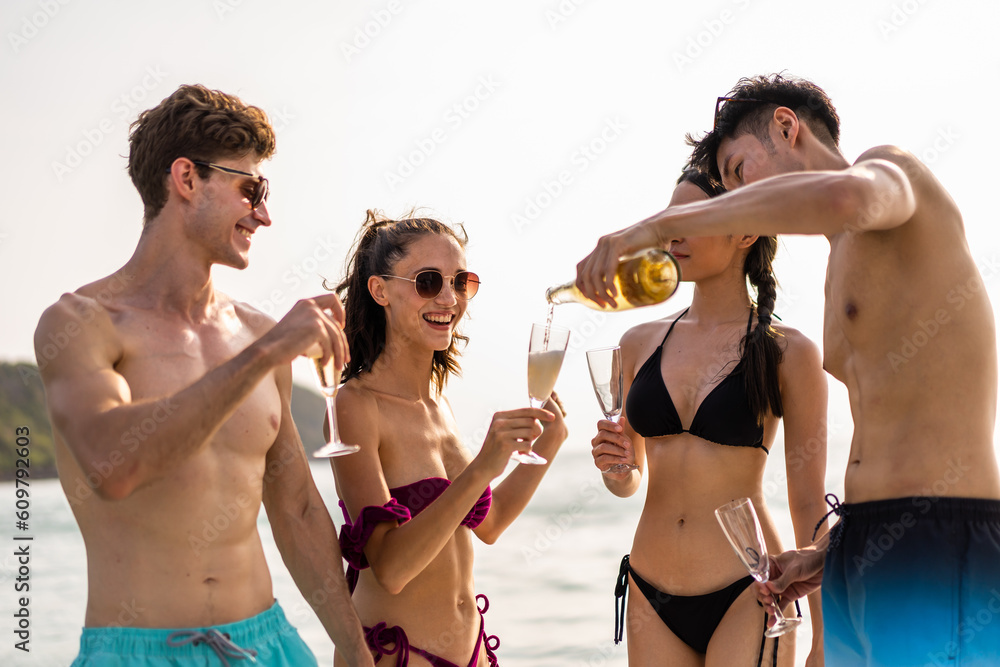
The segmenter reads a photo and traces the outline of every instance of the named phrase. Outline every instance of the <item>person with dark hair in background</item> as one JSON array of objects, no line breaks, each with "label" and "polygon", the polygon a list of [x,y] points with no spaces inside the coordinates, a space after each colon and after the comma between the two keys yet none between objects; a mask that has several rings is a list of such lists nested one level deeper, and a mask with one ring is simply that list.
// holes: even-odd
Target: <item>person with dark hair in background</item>
[{"label": "person with dark hair in background", "polygon": [[443,390],[449,376],[458,372],[458,343],[467,340],[457,329],[479,287],[479,277],[465,267],[465,238],[446,225],[429,218],[388,219],[370,210],[348,265],[347,277],[336,289],[345,302],[345,331],[352,355],[337,402],[337,417],[342,440],[361,445],[360,452],[331,461],[346,522],[340,538],[356,607],[377,660],[395,653],[397,665],[428,663],[437,667],[496,665],[497,638],[486,634],[483,616],[489,605],[484,595],[475,595],[472,534],[491,545],[526,506],[549,465],[518,466],[493,490],[489,483],[504,471],[514,451],[536,450],[550,462],[567,436],[560,406],[554,397],[543,408],[527,408],[495,413],[480,452],[473,458],[462,445],[456,422]]},{"label": "person with dark hair in background", "polygon": [[578,265],[577,284],[584,293],[601,302],[613,299],[612,269],[620,255],[688,234],[823,234],[830,242],[825,304],[824,367],[847,386],[855,425],[845,483],[845,503],[831,503],[841,521],[811,546],[772,557],[770,582],[758,586],[758,599],[768,606],[774,593],[785,603],[822,587],[826,665],[993,665],[1000,654],[1000,632],[968,622],[984,609],[993,610],[1000,585],[1000,478],[993,440],[997,399],[997,355],[994,313],[969,248],[959,208],[928,168],[908,152],[889,145],[867,150],[851,165],[839,151],[839,119],[826,93],[810,82],[774,75],[742,79],[729,95],[717,99],[715,128],[695,144],[692,162],[720,178],[730,193],[713,200],[665,210],[635,225],[602,238],[594,252]]},{"label": "person with dark hair in background", "polygon": [[[616,593],[616,642],[620,640],[623,623],[628,629],[629,665],[669,664],[702,667],[761,664],[793,665],[795,636],[766,640],[763,634],[767,618],[750,587],[752,580],[730,549],[712,511],[735,498],[750,497],[757,508],[768,550],[780,550],[779,538],[764,501],[763,474],[781,418],[784,422],[784,441],[790,511],[798,544],[807,545],[824,507],[827,387],[817,345],[794,329],[771,322],[777,291],[772,265],[778,243],[773,236],[673,236],[666,245],[680,265],[682,278],[695,284],[693,303],[679,314],[633,327],[621,338],[625,410],[619,424],[603,419],[592,442],[595,465],[604,471],[617,464],[637,464],[638,468],[625,472],[605,472],[604,483],[616,496],[634,495],[648,466],[648,493],[630,553],[623,558]],[[671,207],[705,200],[724,191],[704,173],[689,169],[681,176],[670,203]],[[822,664],[822,623],[818,595],[810,598],[814,637],[809,665]],[[747,291],[748,280],[758,293],[755,305]],[[628,586],[636,587],[626,603]]]},{"label": "person with dark hair in background", "polygon": [[[287,620],[275,597],[256,522],[263,501],[281,555],[300,590],[351,665],[373,665],[340,567],[330,567],[329,553],[339,553],[335,528],[314,483],[290,410],[291,361],[310,350],[321,349],[323,357],[341,365],[348,358],[340,300],[328,294],[299,302],[278,322],[216,290],[211,278],[214,264],[246,269],[251,240],[258,229],[272,224],[266,204],[268,184],[259,167],[275,150],[275,135],[263,111],[221,91],[184,85],[132,124],[128,170],[145,206],[143,230],[133,256],[115,273],[65,295],[43,313],[34,337],[53,430],[60,481],[82,533],[87,551],[88,599],[80,652],[73,667],[96,666],[220,664],[246,659],[270,666],[316,664],[315,657]],[[65,346],[52,356],[48,347],[51,337],[65,337]]]}]

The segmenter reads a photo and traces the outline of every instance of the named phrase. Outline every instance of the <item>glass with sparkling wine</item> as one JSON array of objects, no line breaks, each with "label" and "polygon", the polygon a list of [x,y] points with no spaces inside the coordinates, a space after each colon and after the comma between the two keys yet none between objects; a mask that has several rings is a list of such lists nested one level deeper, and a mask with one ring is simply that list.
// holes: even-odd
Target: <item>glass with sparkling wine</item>
[{"label": "glass with sparkling wine", "polygon": [[[528,389],[530,406],[537,408],[542,407],[549,398],[552,392],[561,367],[569,339],[569,330],[537,323],[532,325],[528,358]],[[541,465],[547,463],[546,459],[530,451],[525,454],[515,451],[511,458],[521,463]]]},{"label": "glass with sparkling wine", "polygon": [[335,405],[334,401],[339,385],[339,374],[335,368],[332,355],[324,364],[321,358],[321,351],[309,351],[318,379],[321,392],[325,397],[329,430],[329,439],[327,444],[314,452],[312,457],[319,458],[328,458],[355,453],[361,449],[359,445],[349,445],[340,441],[339,432],[337,426]]},{"label": "glass with sparkling wine", "polygon": [[[623,386],[621,352],[620,345],[606,348],[596,349],[587,351],[587,361],[594,390],[605,418],[616,423],[619,421],[623,405]],[[602,470],[603,474],[626,472],[639,468],[636,464],[619,463]]]},{"label": "glass with sparkling wine", "polygon": [[[762,583],[769,580],[769,561],[759,522],[753,504],[749,498],[741,498],[715,509],[716,517],[737,556],[755,580]],[[793,617],[788,618],[783,615],[776,599],[774,609],[775,623],[764,632],[766,637],[776,637],[794,630],[801,622],[801,618]]]}]

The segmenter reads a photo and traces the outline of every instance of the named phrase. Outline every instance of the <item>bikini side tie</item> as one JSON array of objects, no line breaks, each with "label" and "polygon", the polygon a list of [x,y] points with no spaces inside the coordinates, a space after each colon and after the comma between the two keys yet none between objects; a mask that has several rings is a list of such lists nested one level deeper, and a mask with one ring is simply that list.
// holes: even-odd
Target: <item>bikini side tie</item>
[{"label": "bikini side tie", "polygon": [[815,541],[818,530],[831,514],[836,514],[841,520],[831,528],[830,542],[828,548],[835,549],[839,546],[845,525],[849,512],[849,508],[842,506],[835,494],[830,493],[825,495],[825,500],[831,508],[820,520],[815,527],[812,540]]}]

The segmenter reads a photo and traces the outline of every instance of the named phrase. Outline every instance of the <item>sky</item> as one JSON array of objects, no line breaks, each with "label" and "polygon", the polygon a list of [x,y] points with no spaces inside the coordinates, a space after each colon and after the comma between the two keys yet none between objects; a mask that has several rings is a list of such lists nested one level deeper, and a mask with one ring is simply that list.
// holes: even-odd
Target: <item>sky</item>
[{"label": "sky", "polygon": [[[828,92],[842,117],[842,150],[849,161],[874,144],[897,144],[927,161],[964,212],[968,238],[991,294],[996,295],[1000,245],[991,193],[975,170],[997,152],[997,138],[981,121],[998,97],[996,82],[1000,53],[993,32],[1000,10],[995,2],[858,1],[816,4],[773,0],[721,0],[703,3],[573,0],[487,4],[428,0],[283,4],[248,0],[95,3],[7,0],[4,4],[0,75],[7,95],[5,160],[0,161],[7,213],[0,221],[0,284],[4,284],[0,360],[32,360],[32,333],[41,312],[61,294],[110,273],[129,258],[141,229],[142,205],[125,172],[128,124],[183,83],[200,83],[232,93],[268,111],[278,135],[278,151],[262,170],[270,178],[272,227],[257,234],[247,270],[216,269],[217,287],[279,318],[300,298],[320,293],[321,275],[335,280],[369,207],[399,217],[414,206],[469,231],[468,264],[484,280],[463,329],[472,338],[450,393],[467,445],[478,447],[492,411],[526,404],[524,361],[530,324],[545,318],[544,288],[570,279],[599,236],[637,221],[664,207],[687,152],[683,134],[709,130],[714,102],[742,76],[780,71],[814,80]],[[676,312],[691,296],[686,285],[669,304],[628,313],[604,315],[573,304],[559,308],[555,322],[575,331],[557,391],[569,402],[571,426],[585,444],[598,412],[586,375],[583,350],[615,343],[629,326]],[[781,286],[777,311],[787,324],[820,341],[827,242],[819,237],[784,237],[775,267]],[[842,386],[831,379],[831,438],[850,438],[850,416]],[[298,382],[313,383],[305,365],[295,367]]]},{"label": "sky", "polygon": [[[469,232],[468,266],[484,280],[462,330],[472,339],[463,357],[463,377],[452,380],[448,391],[466,445],[478,450],[494,410],[527,406],[526,357],[530,323],[545,320],[545,288],[567,281],[598,238],[664,208],[687,152],[683,134],[710,129],[714,102],[744,76],[781,71],[813,80],[827,91],[842,117],[842,151],[850,161],[875,144],[896,144],[927,162],[963,211],[970,247],[994,302],[1000,288],[1000,231],[986,169],[1000,148],[992,123],[998,97],[1000,3],[992,1],[868,0],[816,3],[785,0],[712,0],[686,3],[627,0],[512,0],[500,3],[419,0],[278,3],[261,0],[178,0],[168,3],[128,1],[4,0],[0,16],[0,81],[4,94],[4,159],[0,160],[5,212],[0,219],[0,361],[33,360],[32,333],[42,311],[61,295],[118,269],[132,253],[141,229],[142,205],[126,174],[128,124],[183,83],[201,83],[236,95],[268,111],[277,132],[278,152],[262,169],[270,180],[272,228],[258,231],[246,271],[216,270],[218,288],[279,318],[299,299],[319,294],[322,275],[335,281],[368,208],[399,217],[413,206]],[[676,312],[690,300],[688,285],[668,304],[610,316],[573,305],[559,307],[555,323],[573,329],[570,347],[557,388],[570,412],[568,450],[585,457],[599,412],[587,375],[584,350],[614,344],[630,326]],[[780,284],[777,312],[785,323],[820,341],[827,243],[823,238],[784,237],[775,268]],[[829,489],[841,488],[851,423],[844,387],[831,379]],[[295,367],[298,382],[313,383],[305,364]]]}]

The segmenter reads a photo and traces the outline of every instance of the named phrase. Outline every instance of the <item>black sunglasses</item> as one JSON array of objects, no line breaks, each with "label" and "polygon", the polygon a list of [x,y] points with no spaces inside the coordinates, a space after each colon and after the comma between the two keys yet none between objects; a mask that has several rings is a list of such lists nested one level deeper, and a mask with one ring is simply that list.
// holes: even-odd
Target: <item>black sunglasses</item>
[{"label": "black sunglasses", "polygon": [[[269,187],[268,180],[262,176],[256,176],[253,174],[214,163],[197,160],[190,160],[194,164],[218,170],[225,173],[244,176],[257,179],[253,186],[253,190],[248,198],[252,209],[257,209],[267,198],[269,194]],[[168,166],[167,173],[170,173],[171,169]]]},{"label": "black sunglasses", "polygon": [[393,278],[409,281],[413,283],[417,294],[423,299],[432,299],[438,296],[444,287],[444,278],[449,278],[457,296],[467,300],[472,298],[477,294],[480,284],[479,275],[468,271],[461,271],[452,276],[444,276],[438,270],[425,270],[418,273],[415,278],[407,278],[402,276],[388,275],[381,275],[382,278]]},{"label": "black sunglasses", "polygon": [[723,109],[722,105],[725,101],[726,103],[735,102],[764,103],[768,103],[770,101],[752,98],[728,97],[718,97],[716,103],[713,124],[713,133],[718,125],[720,114]]}]

